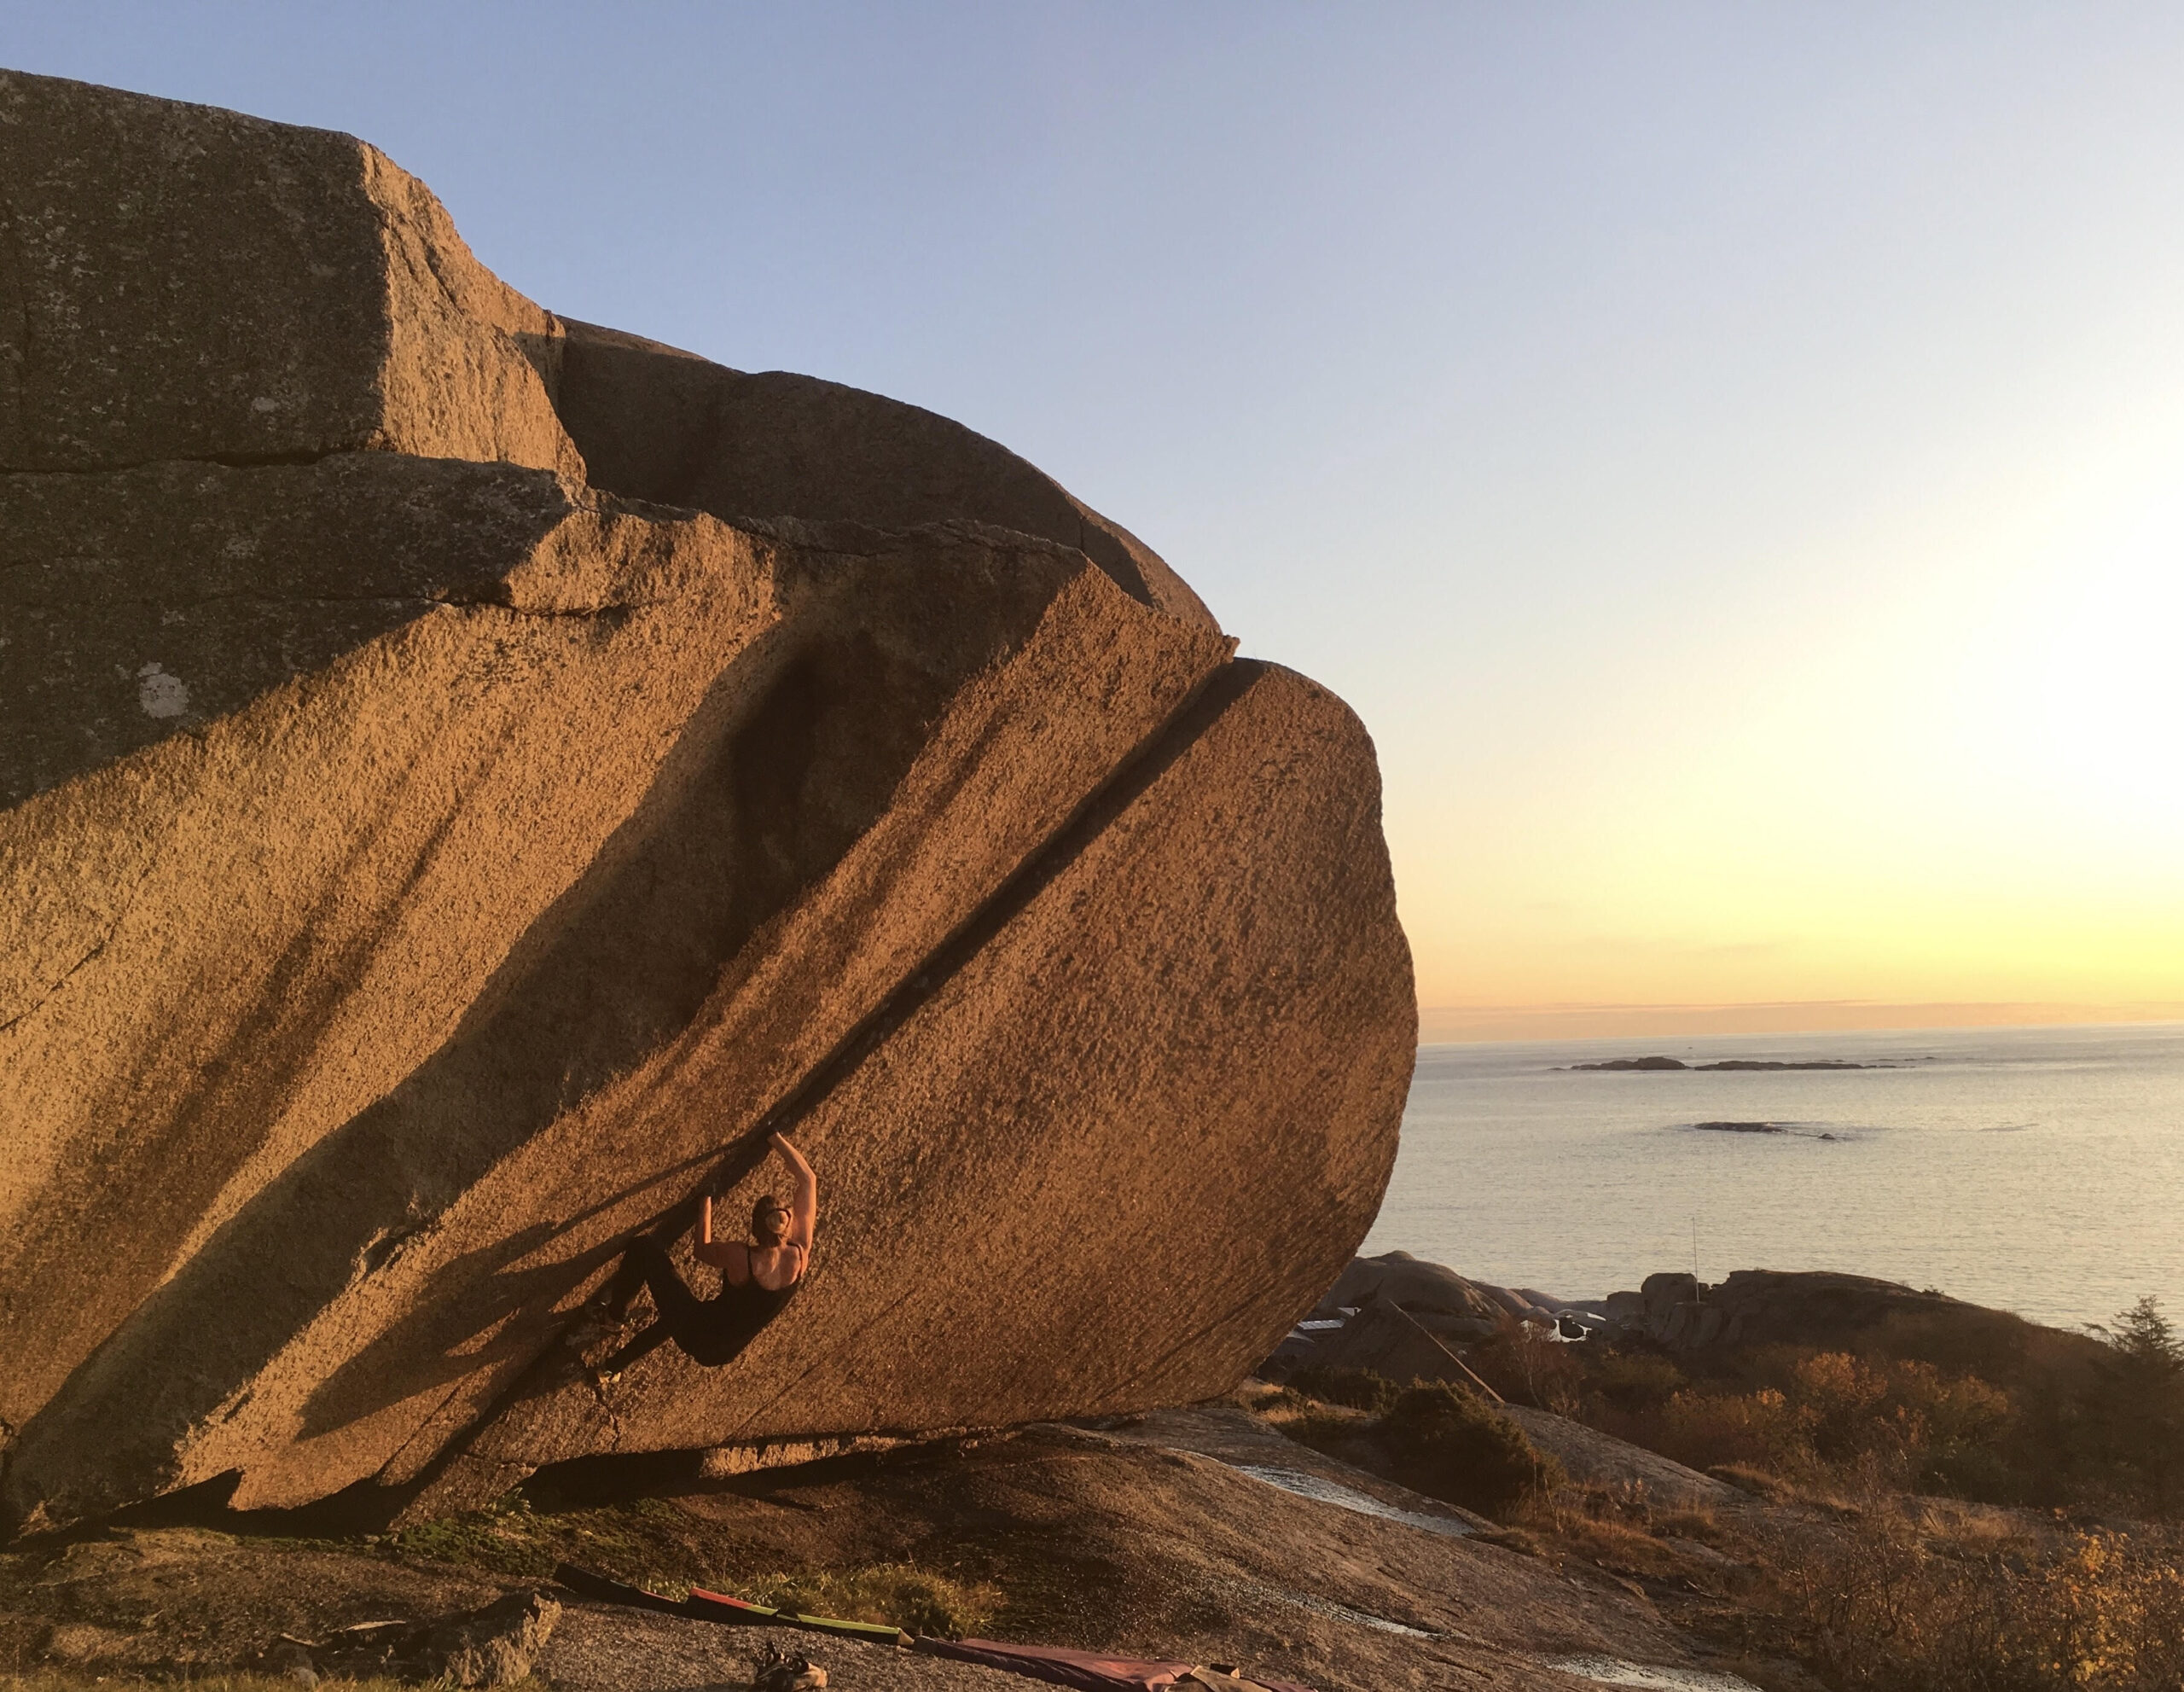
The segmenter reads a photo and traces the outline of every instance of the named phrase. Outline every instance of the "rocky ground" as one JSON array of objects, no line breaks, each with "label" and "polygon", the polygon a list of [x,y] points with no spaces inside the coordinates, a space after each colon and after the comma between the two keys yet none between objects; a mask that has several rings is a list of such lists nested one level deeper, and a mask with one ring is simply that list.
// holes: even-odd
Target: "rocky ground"
[{"label": "rocky ground", "polygon": [[[374,1623],[420,1623],[473,1611],[499,1596],[543,1589],[563,1607],[527,1667],[535,1681],[572,1688],[674,1689],[746,1684],[758,1649],[783,1635],[590,1603],[552,1588],[550,1568],[566,1556],[674,1592],[692,1582],[749,1592],[797,1584],[851,1608],[857,1593],[889,1590],[932,1629],[1226,1665],[1336,1692],[1397,1688],[1576,1689],[1622,1672],[1622,1683],[1728,1688],[1730,1671],[1776,1687],[1797,1685],[1795,1671],[1738,1655],[1717,1615],[1735,1584],[1732,1560],[1693,1540],[1657,1539],[1653,1570],[1621,1573],[1526,1531],[1507,1532],[1293,1442],[1240,1404],[1223,1404],[1097,1427],[1046,1423],[991,1439],[950,1441],[708,1481],[607,1467],[564,1476],[561,1495],[380,1537],[303,1538],[248,1520],[142,1522],[17,1548],[0,1558],[0,1646],[18,1673],[71,1672],[78,1678],[195,1677],[237,1670],[338,1673],[363,1660],[340,1651]],[[837,1688],[985,1688],[1033,1683],[879,1646],[798,1636]],[[1594,1471],[1611,1473],[1616,1443],[1589,1435]],[[1762,1513],[1773,1507],[1720,1488],[1724,1508]]]}]

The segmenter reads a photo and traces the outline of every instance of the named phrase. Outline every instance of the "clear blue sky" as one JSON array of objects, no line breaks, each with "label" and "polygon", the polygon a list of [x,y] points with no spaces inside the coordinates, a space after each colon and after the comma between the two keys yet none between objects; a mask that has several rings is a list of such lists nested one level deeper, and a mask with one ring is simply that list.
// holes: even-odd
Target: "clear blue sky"
[{"label": "clear blue sky", "polygon": [[72,4],[0,9],[0,62],[355,131],[433,186],[483,259],[541,303],[752,368],[801,369],[919,402],[1008,442],[1164,552],[1246,645],[1324,679],[1359,708],[1381,745],[1401,893],[1428,1003],[2184,1000],[2184,9],[2172,6],[1009,4]]}]

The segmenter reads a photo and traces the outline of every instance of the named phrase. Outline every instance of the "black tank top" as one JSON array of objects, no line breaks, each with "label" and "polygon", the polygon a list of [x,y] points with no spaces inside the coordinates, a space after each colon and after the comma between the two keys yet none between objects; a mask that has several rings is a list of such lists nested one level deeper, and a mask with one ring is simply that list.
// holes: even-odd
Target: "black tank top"
[{"label": "black tank top", "polygon": [[[707,1351],[717,1352],[721,1362],[736,1354],[781,1311],[802,1284],[804,1276],[801,1265],[797,1279],[781,1289],[766,1288],[753,1277],[739,1285],[728,1282],[723,1275],[722,1290],[707,1305],[711,1329]],[[700,1363],[712,1363],[713,1358],[698,1358]]]}]

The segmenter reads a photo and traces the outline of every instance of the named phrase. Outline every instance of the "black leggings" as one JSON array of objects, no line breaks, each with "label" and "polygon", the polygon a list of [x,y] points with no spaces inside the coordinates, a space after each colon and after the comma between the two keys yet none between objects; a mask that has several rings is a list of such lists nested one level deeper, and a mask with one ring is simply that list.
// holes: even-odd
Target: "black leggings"
[{"label": "black leggings", "polygon": [[618,1316],[624,1312],[642,1287],[651,1289],[656,1319],[601,1367],[616,1373],[670,1340],[694,1361],[708,1368],[723,1364],[738,1354],[777,1309],[783,1294],[768,1294],[752,1283],[742,1288],[726,1286],[717,1300],[701,1300],[685,1285],[664,1250],[650,1236],[640,1236],[629,1247],[608,1290],[609,1308]]}]

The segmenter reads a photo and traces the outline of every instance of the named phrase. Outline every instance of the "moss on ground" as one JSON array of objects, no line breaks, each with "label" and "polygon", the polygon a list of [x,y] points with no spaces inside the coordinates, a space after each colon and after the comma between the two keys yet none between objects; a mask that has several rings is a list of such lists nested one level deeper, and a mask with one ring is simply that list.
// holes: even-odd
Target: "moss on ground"
[{"label": "moss on ground", "polygon": [[624,1505],[567,1511],[539,1511],[517,1493],[489,1507],[399,1529],[371,1542],[381,1554],[522,1579],[545,1579],[560,1561],[573,1561],[676,1597],[712,1573],[698,1542],[698,1524],[677,1505],[645,1497]]}]

